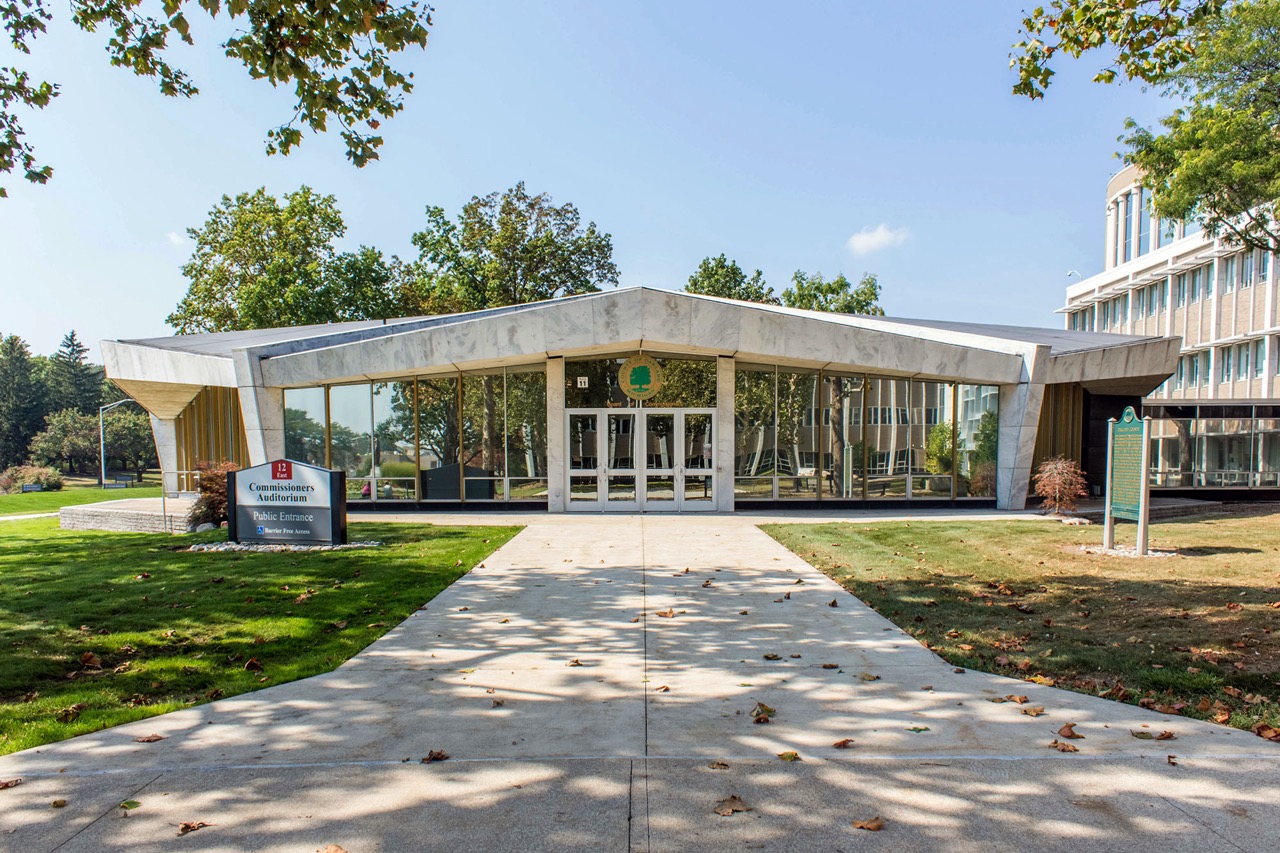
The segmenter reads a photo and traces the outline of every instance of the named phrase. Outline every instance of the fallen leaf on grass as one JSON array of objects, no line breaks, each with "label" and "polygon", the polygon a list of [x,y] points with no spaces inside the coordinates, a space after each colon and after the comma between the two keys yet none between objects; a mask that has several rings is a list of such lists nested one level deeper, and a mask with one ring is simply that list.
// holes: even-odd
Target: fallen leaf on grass
[{"label": "fallen leaf on grass", "polygon": [[101,668],[101,660],[97,655],[91,652],[86,652],[80,657],[80,662],[83,667]]},{"label": "fallen leaf on grass", "polygon": [[884,822],[878,815],[869,820],[857,820],[852,823],[853,827],[859,829],[876,832],[881,831],[884,827]]},{"label": "fallen leaf on grass", "polygon": [[1032,706],[1021,709],[1021,713],[1033,717],[1037,717],[1044,714],[1045,710],[1043,706]]},{"label": "fallen leaf on grass", "polygon": [[184,835],[202,828],[213,826],[212,824],[201,821],[189,821],[178,824],[178,835]]},{"label": "fallen leaf on grass", "polygon": [[736,812],[745,812],[753,810],[748,806],[738,796],[734,795],[717,802],[714,812],[722,816],[730,816]]},{"label": "fallen leaf on grass", "polygon": [[1074,753],[1079,752],[1079,749],[1075,746],[1069,743],[1059,741],[1055,738],[1048,746],[1064,753]]},{"label": "fallen leaf on grass", "polygon": [[1280,730],[1260,722],[1253,726],[1251,730],[1258,736],[1273,742],[1280,742]]},{"label": "fallen leaf on grass", "polygon": [[387,623],[383,622],[377,622],[373,623],[369,623],[366,627],[371,629],[376,628],[387,627]]},{"label": "fallen leaf on grass", "polygon": [[448,760],[449,755],[441,750],[432,750],[424,757],[419,761],[424,764]]},{"label": "fallen leaf on grass", "polygon": [[798,753],[794,751],[785,751],[777,754],[778,758],[785,762],[793,762],[801,759]]},{"label": "fallen leaf on grass", "polygon": [[851,738],[845,738],[834,743],[833,742],[833,747],[839,749],[850,749],[854,744],[854,740]]},{"label": "fallen leaf on grass", "polygon": [[19,778],[8,780],[4,780],[0,781],[0,790],[12,788],[22,784],[23,780]]},{"label": "fallen leaf on grass", "polygon": [[1057,680],[1040,675],[1036,675],[1028,679],[1029,681],[1046,686],[1055,686]]},{"label": "fallen leaf on grass", "polygon": [[259,672],[263,671],[263,664],[255,657],[251,657],[244,665],[244,669],[247,671]]},{"label": "fallen leaf on grass", "polygon": [[135,737],[134,741],[138,743],[153,743],[167,738],[166,737],[158,734],[151,734],[151,735]]},{"label": "fallen leaf on grass", "polygon": [[1074,730],[1075,723],[1065,723],[1056,733],[1061,737],[1069,739],[1083,739],[1085,736],[1078,733]]},{"label": "fallen leaf on grass", "polygon": [[62,808],[66,806],[68,800],[62,799],[56,799],[49,804],[53,808]]},{"label": "fallen leaf on grass", "polygon": [[138,808],[141,804],[139,801],[133,800],[125,800],[120,803],[118,807],[127,811]]},{"label": "fallen leaf on grass", "polygon": [[1226,607],[1229,611],[1236,612],[1243,610],[1243,605],[1239,603],[1235,602],[1231,602],[1226,605]]},{"label": "fallen leaf on grass", "polygon": [[68,723],[77,719],[82,711],[88,708],[87,703],[80,702],[72,705],[66,708],[60,709],[55,716],[56,721],[63,723]]},{"label": "fallen leaf on grass", "polygon": [[140,580],[145,579],[149,579],[152,575],[146,572],[144,572],[134,576],[134,578]]}]

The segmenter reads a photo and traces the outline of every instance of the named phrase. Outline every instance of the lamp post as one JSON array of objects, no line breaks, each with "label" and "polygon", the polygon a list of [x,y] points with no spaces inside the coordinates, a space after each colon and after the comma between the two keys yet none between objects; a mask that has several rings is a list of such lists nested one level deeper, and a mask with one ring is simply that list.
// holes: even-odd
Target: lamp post
[{"label": "lamp post", "polygon": [[131,398],[127,398],[108,405],[99,407],[100,459],[100,487],[104,489],[106,485],[105,478],[105,439],[104,416],[105,412],[125,403],[132,402]]}]

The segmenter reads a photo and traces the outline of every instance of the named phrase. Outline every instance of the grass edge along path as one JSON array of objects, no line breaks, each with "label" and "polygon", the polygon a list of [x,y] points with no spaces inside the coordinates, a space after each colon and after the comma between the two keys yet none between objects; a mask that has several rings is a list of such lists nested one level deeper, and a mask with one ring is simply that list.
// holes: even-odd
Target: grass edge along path
[{"label": "grass edge along path", "polygon": [[162,489],[157,485],[144,485],[121,489],[102,489],[96,486],[89,487],[65,487],[59,490],[43,492],[19,493],[0,495],[0,518],[41,513],[56,512],[63,507],[134,498],[160,498]]},{"label": "grass edge along path", "polygon": [[1280,740],[1280,589],[1280,514],[1172,519],[1152,526],[1152,548],[1175,556],[1136,559],[1083,553],[1081,546],[1100,546],[1101,526],[1069,526],[1044,520],[867,522],[765,525],[760,528],[953,665],[1026,680],[1237,727]]},{"label": "grass edge along path", "polygon": [[59,530],[56,518],[6,522],[0,529],[0,755],[329,671],[358,653],[510,540],[520,527],[441,527],[425,524],[353,523],[349,539],[383,541],[379,548],[323,552],[250,553],[185,551],[192,543],[225,540],[225,531],[180,536]]}]

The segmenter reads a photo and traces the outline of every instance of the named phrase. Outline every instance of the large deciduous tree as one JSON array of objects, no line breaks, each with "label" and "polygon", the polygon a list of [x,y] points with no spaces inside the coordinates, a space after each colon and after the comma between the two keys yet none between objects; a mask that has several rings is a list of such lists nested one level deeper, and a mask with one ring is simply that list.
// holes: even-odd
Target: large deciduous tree
[{"label": "large deciduous tree", "polygon": [[423,313],[446,313],[533,302],[557,297],[598,291],[605,284],[617,285],[619,271],[613,262],[611,235],[600,231],[593,221],[583,227],[578,209],[571,203],[556,206],[547,194],[529,195],[523,181],[505,192],[473,197],[463,208],[456,221],[450,221],[441,207],[427,207],[425,229],[413,235],[413,242],[420,252],[419,262],[424,278],[413,307]]},{"label": "large deciduous tree", "polygon": [[[110,64],[156,80],[162,95],[190,98],[199,92],[194,80],[169,60],[170,39],[194,45],[188,15],[224,16],[237,26],[221,47],[226,56],[242,64],[254,80],[264,80],[274,87],[292,87],[295,99],[292,117],[267,133],[266,152],[286,154],[301,142],[303,129],[321,133],[336,125],[347,148],[347,157],[358,167],[378,157],[380,123],[402,110],[404,96],[413,90],[412,76],[393,65],[394,55],[413,47],[426,48],[432,8],[420,2],[395,3],[384,0],[228,0],[72,0],[69,7],[71,23],[86,31],[106,30]],[[18,109],[45,109],[59,93],[59,84],[35,79],[18,66],[0,67],[0,173],[20,171],[29,182],[47,183],[53,168],[40,163],[19,119]],[[45,0],[11,0],[0,3],[0,23],[19,57],[30,53],[54,16],[54,7]]]},{"label": "large deciduous tree", "polygon": [[28,447],[32,438],[41,428],[45,412],[45,390],[33,371],[33,361],[26,343],[16,335],[0,338],[0,470],[22,463],[28,458]]},{"label": "large deciduous tree", "polygon": [[1168,77],[1161,90],[1168,96],[1185,100],[1188,104],[1162,120],[1163,131],[1154,131],[1129,120],[1125,160],[1142,168],[1144,185],[1152,190],[1153,212],[1167,219],[1199,219],[1210,234],[1223,237],[1229,244],[1274,251],[1280,250],[1280,225],[1275,218],[1280,198],[1280,0],[1259,0],[1234,5],[1225,14],[1206,19],[1195,28],[1197,52]]},{"label": "large deciduous tree", "polygon": [[390,317],[397,314],[403,269],[398,259],[385,260],[379,251],[364,246],[352,253],[338,254],[334,244],[347,230],[334,196],[321,196],[305,186],[279,200],[263,188],[231,198],[224,196],[201,228],[187,230],[196,247],[182,272],[191,282],[188,292],[167,320],[180,333],[210,332]]},{"label": "large deciduous tree", "polygon": [[734,259],[729,261],[723,253],[717,257],[707,257],[702,260],[694,274],[689,277],[685,292],[774,305],[779,303],[778,298],[764,280],[762,272],[757,269],[749,277]]},{"label": "large deciduous tree", "polygon": [[1013,92],[1034,99],[1043,97],[1055,73],[1051,62],[1058,56],[1077,58],[1092,51],[1106,51],[1112,60],[1093,77],[1098,82],[1111,82],[1120,77],[1150,83],[1162,83],[1170,73],[1197,53],[1196,27],[1220,14],[1231,0],[1055,0],[1036,8],[1022,20],[1022,39],[1014,45],[1009,64],[1019,73]]},{"label": "large deciduous tree", "polygon": [[61,466],[64,471],[76,472],[85,470],[99,458],[99,425],[97,417],[81,413],[69,407],[49,415],[45,419],[44,428],[31,439],[29,450],[32,459],[40,464]]},{"label": "large deciduous tree", "polygon": [[809,274],[798,270],[793,274],[792,285],[782,293],[782,303],[788,307],[819,311],[854,314],[884,315],[883,309],[879,306],[880,288],[877,275],[865,272],[856,286],[841,273],[828,282],[820,273]]}]

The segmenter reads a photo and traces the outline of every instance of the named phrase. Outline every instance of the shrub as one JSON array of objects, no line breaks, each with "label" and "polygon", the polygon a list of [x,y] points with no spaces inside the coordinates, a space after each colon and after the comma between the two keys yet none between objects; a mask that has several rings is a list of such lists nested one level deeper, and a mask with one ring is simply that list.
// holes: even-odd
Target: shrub
[{"label": "shrub", "polygon": [[417,470],[416,465],[412,462],[384,462],[379,467],[379,476],[383,478],[413,478],[417,476]]},{"label": "shrub", "polygon": [[991,461],[975,462],[970,478],[969,489],[969,495],[988,497],[996,495],[997,481],[997,468],[995,462]]},{"label": "shrub", "polygon": [[12,467],[0,473],[0,494],[20,492],[23,485],[38,484],[46,491],[53,491],[60,490],[63,486],[62,476],[58,471],[52,468],[33,465],[23,465]]},{"label": "shrub", "polygon": [[228,519],[227,473],[238,470],[235,462],[201,462],[196,465],[199,473],[198,489],[199,496],[189,518],[189,525],[196,526],[206,523],[219,525]]},{"label": "shrub", "polygon": [[1062,457],[1055,457],[1042,462],[1034,479],[1035,493],[1043,499],[1043,506],[1047,512],[1060,513],[1075,512],[1077,505],[1077,498],[1087,495],[1084,474],[1076,461]]}]

